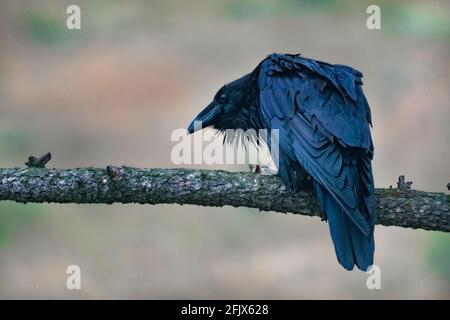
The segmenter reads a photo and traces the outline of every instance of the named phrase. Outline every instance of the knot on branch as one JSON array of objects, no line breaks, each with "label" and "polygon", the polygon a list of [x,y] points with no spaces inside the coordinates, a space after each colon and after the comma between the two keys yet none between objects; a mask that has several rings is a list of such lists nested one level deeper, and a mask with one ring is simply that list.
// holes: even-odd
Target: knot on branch
[{"label": "knot on branch", "polygon": [[123,173],[123,169],[119,167],[110,165],[106,167],[107,174],[112,178],[114,182],[120,181],[122,177]]},{"label": "knot on branch", "polygon": [[406,181],[405,177],[404,175],[400,175],[398,179],[397,186],[398,189],[407,190],[407,189],[411,189],[412,181]]},{"label": "knot on branch", "polygon": [[45,168],[46,162],[47,164],[50,160],[51,158],[51,154],[52,153],[48,152],[47,153],[38,158],[31,155],[29,157],[27,162],[25,162],[25,165],[30,168]]}]

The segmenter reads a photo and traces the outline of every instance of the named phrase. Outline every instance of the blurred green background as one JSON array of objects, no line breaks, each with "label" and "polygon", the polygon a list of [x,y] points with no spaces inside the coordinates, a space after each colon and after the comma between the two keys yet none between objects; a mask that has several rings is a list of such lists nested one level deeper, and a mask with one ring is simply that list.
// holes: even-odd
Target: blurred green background
[{"label": "blurred green background", "polygon": [[[195,114],[206,105],[220,86],[248,72],[270,52],[298,53],[325,61],[350,65],[364,72],[366,94],[371,105],[374,122],[373,135],[376,147],[374,166],[376,185],[382,187],[393,185],[400,174],[405,174],[416,189],[443,192],[449,180],[450,146],[449,138],[450,30],[448,1],[381,1],[382,30],[367,30],[367,1],[260,0],[126,1],[1,1],[0,8],[0,167],[22,166],[28,156],[52,152],[51,167],[126,165],[145,167],[172,167],[170,156],[172,130],[185,127]],[[127,205],[43,205],[0,202],[0,298],[402,298],[450,298],[450,236],[444,233],[376,226],[376,262],[382,269],[382,290],[366,289],[366,273],[344,271],[336,261],[327,226],[318,219],[292,215],[264,214],[245,208],[207,208],[172,205],[149,206]],[[82,272],[82,291],[70,291],[65,288],[66,266],[78,263]],[[66,7],[71,4],[81,5],[82,30],[70,31],[65,28]]]}]

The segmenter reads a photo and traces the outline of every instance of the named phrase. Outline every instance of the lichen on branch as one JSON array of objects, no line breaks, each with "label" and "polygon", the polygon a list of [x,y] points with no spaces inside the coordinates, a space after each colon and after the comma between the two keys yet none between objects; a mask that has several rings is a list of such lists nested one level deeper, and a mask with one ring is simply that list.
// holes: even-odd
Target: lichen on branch
[{"label": "lichen on branch", "polygon": [[[110,167],[104,168],[49,169],[35,167],[23,168],[0,169],[0,200],[10,200],[23,203],[31,202],[68,203],[102,203],[106,204],[119,203],[162,204],[187,204],[217,207],[228,205],[236,207],[245,207],[256,208],[262,211],[288,212],[310,216],[322,216],[314,195],[308,192],[294,193],[286,190],[280,178],[276,176],[267,176],[250,172],[230,172],[217,170],[169,169],[142,169],[127,167]],[[450,232],[450,201],[444,193],[425,192],[408,189],[376,189],[378,224]]]}]

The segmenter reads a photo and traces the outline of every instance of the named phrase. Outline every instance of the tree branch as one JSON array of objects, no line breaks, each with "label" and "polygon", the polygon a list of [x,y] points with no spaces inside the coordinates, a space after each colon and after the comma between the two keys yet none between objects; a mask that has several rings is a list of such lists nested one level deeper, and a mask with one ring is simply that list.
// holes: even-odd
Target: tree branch
[{"label": "tree branch", "polygon": [[[11,200],[23,203],[31,202],[76,203],[126,203],[157,204],[170,203],[220,207],[227,205],[238,207],[243,206],[267,211],[286,212],[311,216],[320,216],[320,210],[313,194],[307,192],[293,193],[286,190],[279,177],[262,175],[249,172],[236,173],[221,171],[182,169],[141,169],[126,167],[110,167],[106,169],[92,168],[61,169],[27,168],[0,169],[0,200]],[[443,193],[424,192],[407,189],[376,189],[378,224],[450,232],[450,198]]]}]

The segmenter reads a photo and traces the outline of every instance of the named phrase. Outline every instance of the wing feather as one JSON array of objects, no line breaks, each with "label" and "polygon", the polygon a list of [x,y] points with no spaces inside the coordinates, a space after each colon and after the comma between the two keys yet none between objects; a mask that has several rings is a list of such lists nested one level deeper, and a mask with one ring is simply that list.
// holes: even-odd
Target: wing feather
[{"label": "wing feather", "polygon": [[[373,180],[370,162],[373,150],[370,134],[370,110],[360,87],[362,73],[349,67],[329,64],[295,56],[281,55],[272,55],[262,63],[259,82],[260,88],[260,106],[264,121],[270,129],[280,129],[280,147],[292,159],[298,161],[307,172],[329,193],[359,230],[366,236],[372,232],[374,223],[373,196]],[[339,220],[334,219],[333,223]]]}]

